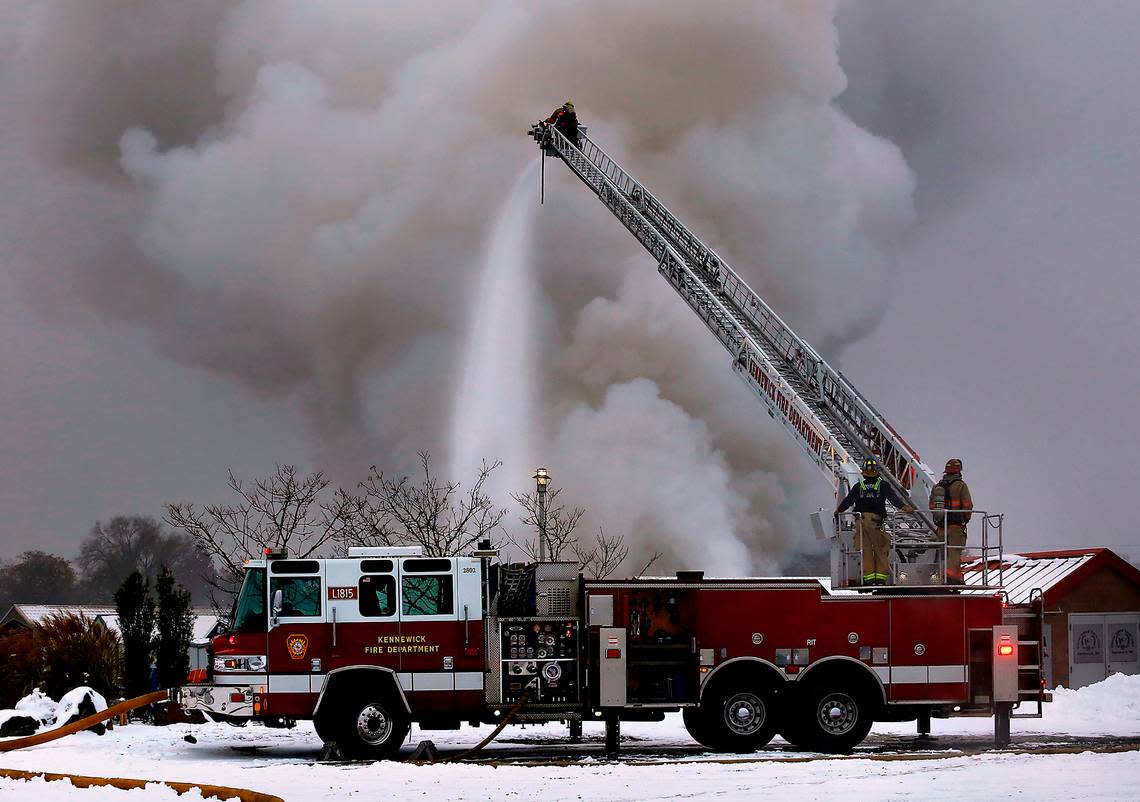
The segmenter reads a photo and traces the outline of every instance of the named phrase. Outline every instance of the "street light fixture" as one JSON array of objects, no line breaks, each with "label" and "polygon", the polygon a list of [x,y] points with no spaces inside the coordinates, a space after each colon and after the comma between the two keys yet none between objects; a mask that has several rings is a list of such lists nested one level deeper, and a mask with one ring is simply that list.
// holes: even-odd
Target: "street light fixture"
[{"label": "street light fixture", "polygon": [[537,490],[537,514],[539,530],[538,553],[539,563],[546,560],[546,492],[551,478],[549,473],[545,467],[538,467],[532,478],[536,480]]}]

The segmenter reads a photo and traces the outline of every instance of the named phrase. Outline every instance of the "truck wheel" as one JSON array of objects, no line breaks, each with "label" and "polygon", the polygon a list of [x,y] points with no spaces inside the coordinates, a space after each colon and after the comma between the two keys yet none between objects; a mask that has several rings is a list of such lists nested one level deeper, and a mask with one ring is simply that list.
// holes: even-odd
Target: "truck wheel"
[{"label": "truck wheel", "polygon": [[410,728],[410,723],[404,711],[386,700],[377,699],[368,701],[344,704],[337,740],[342,752],[348,757],[354,759],[390,759],[396,756]]},{"label": "truck wheel", "polygon": [[849,752],[865,739],[873,723],[873,706],[866,696],[855,690],[840,690],[828,685],[807,691],[804,696],[795,724],[790,727],[788,740],[797,746],[819,752],[834,753]]},{"label": "truck wheel", "polygon": [[721,689],[711,688],[698,708],[685,710],[683,718],[690,735],[701,744],[717,751],[750,752],[761,748],[771,740],[775,732],[774,696],[769,689],[761,687],[743,688],[736,685]]}]

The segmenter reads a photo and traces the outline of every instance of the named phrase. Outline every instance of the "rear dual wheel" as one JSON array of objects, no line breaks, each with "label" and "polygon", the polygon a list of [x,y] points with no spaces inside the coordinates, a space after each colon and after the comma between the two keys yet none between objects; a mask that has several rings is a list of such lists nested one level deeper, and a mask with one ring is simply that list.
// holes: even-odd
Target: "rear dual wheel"
[{"label": "rear dual wheel", "polygon": [[832,683],[822,683],[805,687],[789,708],[786,718],[781,724],[779,734],[792,745],[805,750],[829,753],[842,753],[850,751],[865,739],[873,723],[878,706],[865,691]]}]

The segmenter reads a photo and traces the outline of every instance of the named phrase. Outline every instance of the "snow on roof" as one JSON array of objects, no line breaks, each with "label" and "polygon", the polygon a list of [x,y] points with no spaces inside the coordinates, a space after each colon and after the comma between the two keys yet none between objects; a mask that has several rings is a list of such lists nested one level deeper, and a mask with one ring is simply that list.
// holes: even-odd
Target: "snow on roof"
[{"label": "snow on roof", "polygon": [[[37,626],[42,624],[47,617],[55,613],[81,613],[97,621],[114,632],[119,633],[117,609],[109,606],[67,605],[35,605],[17,604],[11,606],[2,619],[2,625]],[[200,644],[207,643],[219,621],[219,616],[210,608],[194,608],[192,642]]]},{"label": "snow on roof", "polygon": [[[1044,593],[1072,574],[1098,555],[1104,549],[1090,549],[1005,555],[1000,564],[1000,581],[1007,594],[1009,604],[1026,604],[1031,601],[1030,596],[1036,589]],[[967,585],[979,586],[983,584],[983,566],[981,558],[963,566],[963,577]],[[985,568],[989,585],[998,585],[998,560],[989,560]]]},{"label": "snow on roof", "polygon": [[832,579],[829,575],[828,577],[817,577],[811,578],[820,583],[826,595],[836,596],[847,595],[857,596],[861,595],[860,591],[856,588],[832,588]]},{"label": "snow on roof", "polygon": [[[212,610],[208,608],[196,608],[192,610],[193,616],[193,629],[191,643],[207,643],[219,620],[219,616]],[[100,614],[97,618],[107,628],[117,633],[119,633],[118,616],[113,608],[109,613]]]},{"label": "snow on roof", "polygon": [[30,626],[39,625],[50,615],[57,613],[81,613],[93,618],[108,613],[114,613],[114,608],[107,606],[63,605],[40,605],[14,604],[3,618],[5,624],[14,621]]}]

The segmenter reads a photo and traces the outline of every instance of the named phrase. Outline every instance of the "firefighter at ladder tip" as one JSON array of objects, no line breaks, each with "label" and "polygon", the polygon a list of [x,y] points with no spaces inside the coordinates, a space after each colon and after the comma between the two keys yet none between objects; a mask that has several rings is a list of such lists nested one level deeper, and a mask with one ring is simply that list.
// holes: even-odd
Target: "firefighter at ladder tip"
[{"label": "firefighter at ladder tip", "polygon": [[947,545],[946,574],[948,584],[964,584],[961,566],[962,551],[966,543],[966,527],[972,514],[973,504],[968,486],[962,478],[962,460],[953,458],[946,462],[942,479],[932,490],[930,504],[938,536],[945,539]]},{"label": "firefighter at ladder tip", "polygon": [[886,585],[889,578],[889,563],[890,536],[883,527],[886,510],[885,505],[888,500],[894,507],[906,512],[913,512],[915,508],[899,497],[890,485],[884,482],[879,474],[879,464],[875,458],[864,459],[862,467],[862,480],[854,485],[839,505],[834,514],[836,518],[853,505],[858,517],[856,528],[855,544],[862,552],[862,583],[867,586]]},{"label": "firefighter at ladder tip", "polygon": [[578,121],[572,101],[568,100],[563,104],[555,109],[545,121],[547,125],[552,125],[565,136],[573,145],[578,146]]}]

